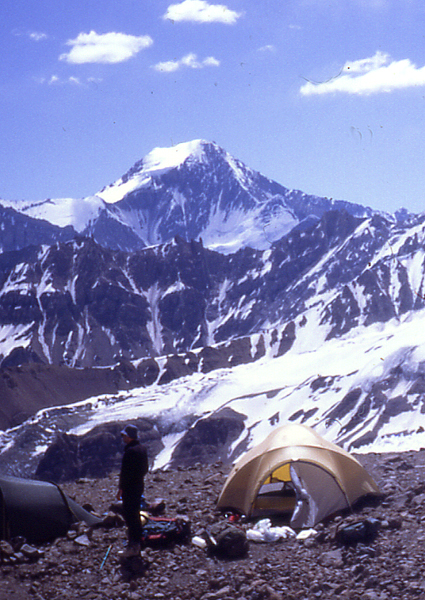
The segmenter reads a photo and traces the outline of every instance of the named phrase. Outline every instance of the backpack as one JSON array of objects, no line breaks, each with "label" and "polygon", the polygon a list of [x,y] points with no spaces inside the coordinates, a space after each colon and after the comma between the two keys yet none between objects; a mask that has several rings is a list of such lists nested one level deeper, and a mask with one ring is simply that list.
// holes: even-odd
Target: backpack
[{"label": "backpack", "polygon": [[190,521],[183,517],[167,518],[150,516],[143,526],[142,530],[141,545],[155,548],[162,547],[175,543],[186,543],[190,537]]}]

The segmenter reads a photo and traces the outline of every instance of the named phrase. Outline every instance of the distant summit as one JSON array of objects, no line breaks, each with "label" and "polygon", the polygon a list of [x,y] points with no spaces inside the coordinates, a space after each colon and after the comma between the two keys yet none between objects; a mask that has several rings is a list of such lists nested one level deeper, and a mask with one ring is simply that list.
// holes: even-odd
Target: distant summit
[{"label": "distant summit", "polygon": [[[376,213],[372,209],[356,204],[324,198],[289,189],[251,169],[213,142],[202,140],[195,140],[167,148],[155,148],[114,183],[105,187],[95,195],[81,199],[50,199],[36,203],[29,201],[9,202],[1,201],[0,204],[24,218],[28,236],[35,243],[50,243],[56,236],[58,240],[70,239],[78,234],[90,237],[104,247],[130,251],[172,241],[176,235],[187,240],[202,238],[205,247],[229,254],[247,246],[261,250],[269,249],[271,244],[296,227],[304,228],[321,218],[326,211],[333,208],[342,209],[357,217],[366,217]],[[0,246],[4,249],[21,249],[22,244],[4,246],[4,230],[0,230]],[[31,234],[35,227],[36,235]]]},{"label": "distant summit", "polygon": [[167,148],[155,148],[141,160],[135,163],[130,170],[114,183],[103,188],[97,195],[106,202],[110,203],[114,203],[122,199],[129,193],[139,188],[150,184],[153,178],[165,173],[170,170],[180,167],[188,160],[197,161],[202,162],[203,157],[205,156],[204,149],[207,145],[214,146],[221,151],[221,149],[214,144],[203,140],[194,140],[194,141],[183,143]]}]

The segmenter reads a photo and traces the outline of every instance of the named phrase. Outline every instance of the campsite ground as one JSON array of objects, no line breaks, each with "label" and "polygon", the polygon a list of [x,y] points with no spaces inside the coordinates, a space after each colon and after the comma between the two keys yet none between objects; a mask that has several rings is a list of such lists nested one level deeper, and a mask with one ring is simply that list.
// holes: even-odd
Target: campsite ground
[{"label": "campsite ground", "polygon": [[[162,549],[148,549],[144,551],[144,560],[148,567],[140,576],[130,578],[118,560],[117,553],[123,546],[125,539],[125,528],[98,529],[88,538],[71,539],[72,535],[40,548],[44,554],[39,560],[1,565],[0,600],[73,600],[80,597],[89,600],[124,599],[217,600],[221,599],[244,600],[326,600],[337,597],[353,600],[379,600],[425,598],[425,461],[425,451],[400,454],[370,455],[358,457],[383,490],[384,498],[379,504],[365,506],[362,510],[319,526],[317,535],[304,541],[292,539],[275,543],[261,544],[251,542],[247,556],[237,560],[226,560],[211,556],[191,543]],[[215,465],[171,471],[159,471],[148,476],[146,494],[149,502],[161,496],[165,501],[167,517],[182,514],[190,518],[193,535],[226,522],[215,509],[215,501],[228,473],[228,467]],[[90,503],[97,512],[104,513],[115,500],[117,476],[104,479],[83,481],[62,486],[79,504]],[[335,539],[336,529],[347,523],[372,518],[380,520],[380,528],[376,539],[367,544],[360,543],[350,546],[338,544]]]}]

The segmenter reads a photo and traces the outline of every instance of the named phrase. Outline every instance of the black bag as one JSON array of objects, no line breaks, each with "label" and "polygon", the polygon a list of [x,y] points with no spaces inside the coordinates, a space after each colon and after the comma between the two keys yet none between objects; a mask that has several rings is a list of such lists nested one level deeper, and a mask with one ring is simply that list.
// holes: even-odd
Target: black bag
[{"label": "black bag", "polygon": [[338,529],[336,533],[336,541],[345,545],[353,545],[360,542],[366,544],[371,542],[376,538],[380,525],[380,521],[378,519],[370,518],[348,525],[344,526]]}]

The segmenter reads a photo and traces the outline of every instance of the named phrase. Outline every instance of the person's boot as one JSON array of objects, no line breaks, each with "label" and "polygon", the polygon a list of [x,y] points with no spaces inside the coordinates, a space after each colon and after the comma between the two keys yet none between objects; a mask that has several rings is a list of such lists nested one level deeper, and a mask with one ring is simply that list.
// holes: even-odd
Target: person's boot
[{"label": "person's boot", "polygon": [[135,556],[139,556],[141,551],[141,547],[139,543],[133,543],[127,545],[127,547],[123,550],[118,552],[119,559],[120,558],[130,558]]}]

